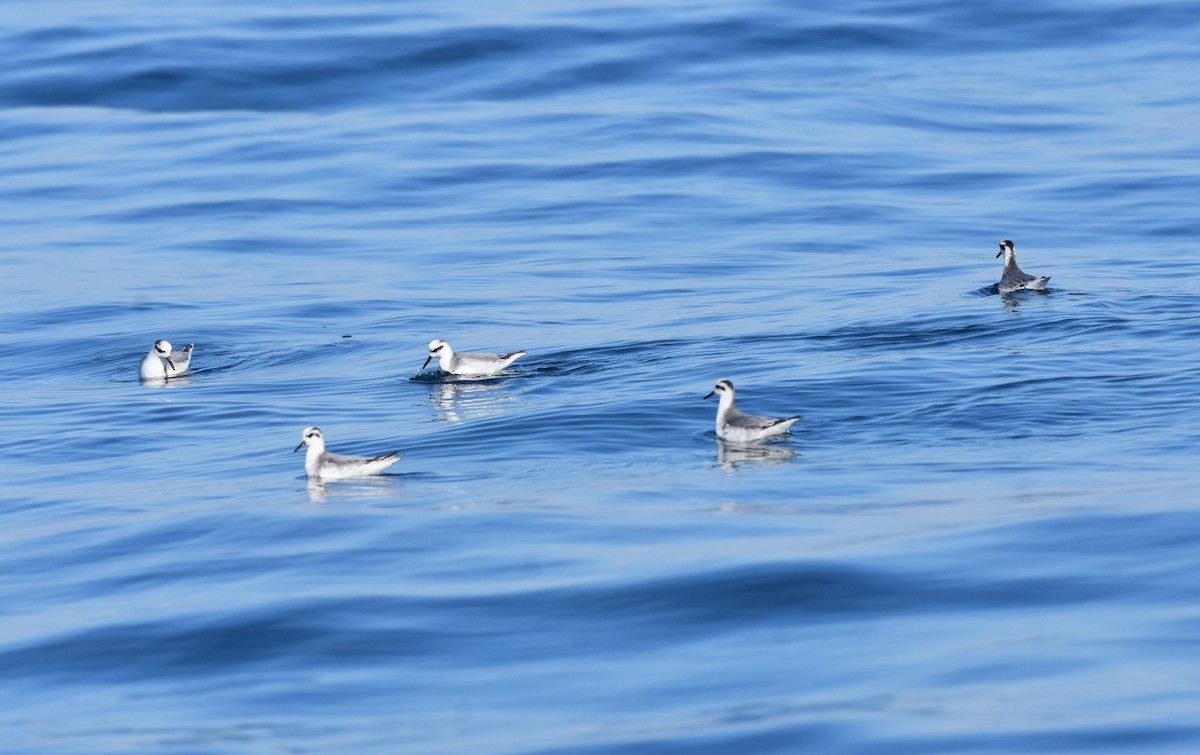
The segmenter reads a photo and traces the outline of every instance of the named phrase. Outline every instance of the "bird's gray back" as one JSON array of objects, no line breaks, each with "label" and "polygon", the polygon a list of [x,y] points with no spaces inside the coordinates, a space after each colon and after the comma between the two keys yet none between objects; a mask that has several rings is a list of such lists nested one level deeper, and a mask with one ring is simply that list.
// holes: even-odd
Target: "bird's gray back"
[{"label": "bird's gray back", "polygon": [[1001,284],[1005,285],[1014,284],[1025,284],[1031,281],[1036,280],[1035,276],[1025,273],[1018,267],[1014,266],[1005,270],[1002,276]]},{"label": "bird's gray back", "polygon": [[766,429],[786,420],[771,417],[746,414],[740,411],[735,410],[736,414],[732,412],[726,417],[726,424],[732,427],[748,429]]}]

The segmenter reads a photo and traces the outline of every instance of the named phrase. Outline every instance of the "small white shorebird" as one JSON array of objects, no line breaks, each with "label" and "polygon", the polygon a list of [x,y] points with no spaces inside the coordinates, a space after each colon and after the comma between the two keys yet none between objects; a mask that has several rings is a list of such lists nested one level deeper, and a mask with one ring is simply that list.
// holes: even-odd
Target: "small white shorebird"
[{"label": "small white shorebird", "polygon": [[324,480],[338,480],[378,474],[399,460],[404,454],[393,452],[374,457],[366,457],[337,454],[325,450],[325,442],[320,429],[316,427],[306,427],[302,433],[302,440],[292,453],[307,445],[305,467],[308,477]]},{"label": "small white shorebird", "polygon": [[502,371],[528,351],[517,351],[505,354],[455,352],[448,343],[440,339],[434,339],[428,346],[429,354],[421,369],[424,370],[435,357],[439,359],[440,368],[445,372],[456,375],[491,375]]},{"label": "small white shorebird", "polygon": [[717,382],[712,392],[706,395],[704,400],[715,394],[720,394],[720,403],[717,410],[715,427],[717,436],[727,441],[740,442],[756,441],[770,436],[787,432],[794,423],[800,420],[802,416],[783,418],[749,415],[739,410],[735,404],[735,391],[732,382],[723,378]]},{"label": "small white shorebird", "polygon": [[999,242],[1000,251],[995,257],[1004,256],[1004,266],[1001,280],[997,284],[997,293],[1009,293],[1021,290],[1044,290],[1051,276],[1033,276],[1022,271],[1016,263],[1014,243],[1010,240],[1006,239]]},{"label": "small white shorebird", "polygon": [[140,377],[144,379],[164,379],[185,374],[189,368],[194,344],[189,344],[179,351],[173,351],[170,342],[164,339],[157,340],[148,354],[142,359],[139,369]]}]

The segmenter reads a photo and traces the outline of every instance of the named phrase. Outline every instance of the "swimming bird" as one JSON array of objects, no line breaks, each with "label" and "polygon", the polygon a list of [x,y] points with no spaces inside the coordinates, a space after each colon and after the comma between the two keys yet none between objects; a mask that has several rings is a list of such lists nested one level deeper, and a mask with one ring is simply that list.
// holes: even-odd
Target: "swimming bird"
[{"label": "swimming bird", "polygon": [[517,351],[505,354],[455,352],[448,343],[440,339],[434,339],[428,346],[429,354],[421,369],[424,370],[436,356],[439,360],[440,369],[448,373],[458,375],[490,375],[502,371],[517,359],[529,352]]},{"label": "swimming bird", "polygon": [[179,351],[173,351],[170,342],[164,339],[157,340],[148,354],[142,359],[139,369],[140,377],[144,379],[164,379],[185,374],[189,368],[194,344],[189,344]]},{"label": "swimming bird", "polygon": [[782,419],[764,416],[748,415],[738,409],[735,404],[735,391],[732,382],[723,378],[717,382],[712,392],[706,395],[704,400],[715,394],[720,394],[720,402],[717,410],[715,427],[717,436],[727,441],[740,442],[756,441],[770,436],[787,432],[794,423],[803,418],[799,415]]},{"label": "swimming bird", "polygon": [[1005,256],[1002,277],[997,286],[997,293],[1009,293],[1021,290],[1044,290],[1051,276],[1035,276],[1025,273],[1018,267],[1015,257],[1014,243],[1010,240],[1006,239],[999,242],[1000,251],[995,257]]},{"label": "swimming bird", "polygon": [[404,454],[394,452],[372,457],[365,457],[337,454],[325,450],[325,442],[321,430],[316,427],[306,427],[302,433],[302,440],[292,453],[307,445],[305,468],[308,477],[326,480],[337,480],[378,474],[399,460]]}]

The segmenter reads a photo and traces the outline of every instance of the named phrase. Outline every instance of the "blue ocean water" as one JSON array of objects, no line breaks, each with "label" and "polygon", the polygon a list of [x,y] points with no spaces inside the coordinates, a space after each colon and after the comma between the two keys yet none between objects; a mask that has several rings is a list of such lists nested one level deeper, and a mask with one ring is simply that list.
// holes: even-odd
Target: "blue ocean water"
[{"label": "blue ocean water", "polygon": [[[10,752],[834,753],[1193,752],[1200,750],[1200,473],[1200,219],[1200,2],[1113,0],[1024,4],[854,0],[823,8],[783,0],[475,3],[240,0],[185,4],[8,0],[0,12],[0,324],[0,540],[0,740]],[[309,485],[295,447],[305,425],[319,425],[337,452],[407,454],[385,478]],[[713,435],[714,403],[700,400],[720,377],[734,380],[744,410],[806,417],[787,438],[744,448]],[[508,375],[480,381],[417,373],[433,337],[465,350],[530,350]],[[140,384],[136,365],[157,337],[196,345],[192,375],[163,386]],[[1012,238],[1025,271],[1052,276],[1049,292],[993,296],[1000,239]]]}]

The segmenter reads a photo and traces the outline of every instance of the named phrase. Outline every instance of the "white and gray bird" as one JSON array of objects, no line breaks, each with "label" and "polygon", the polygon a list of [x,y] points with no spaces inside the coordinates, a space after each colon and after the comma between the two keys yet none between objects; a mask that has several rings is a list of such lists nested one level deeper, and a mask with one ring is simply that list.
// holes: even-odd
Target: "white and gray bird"
[{"label": "white and gray bird", "polygon": [[997,284],[997,293],[1009,293],[1021,290],[1044,290],[1051,276],[1033,276],[1022,271],[1016,263],[1014,243],[1010,240],[1006,239],[999,242],[1000,250],[996,257],[1004,256],[1004,266],[1001,280]]},{"label": "white and gray bird", "polygon": [[307,445],[305,469],[309,478],[324,480],[339,480],[379,474],[400,459],[404,454],[394,452],[372,457],[344,455],[326,451],[324,438],[320,429],[316,427],[306,427],[302,433],[302,440],[292,453]]},{"label": "white and gray bird", "polygon": [[421,369],[424,370],[435,357],[439,360],[440,368],[445,372],[456,375],[472,375],[476,376],[497,374],[515,361],[529,352],[523,350],[502,354],[455,352],[448,343],[440,339],[434,339],[428,346],[429,354]]},{"label": "white and gray bird", "polygon": [[194,344],[189,344],[179,351],[173,351],[170,342],[164,339],[157,340],[148,354],[142,359],[139,369],[141,379],[164,379],[185,374],[189,368]]},{"label": "white and gray bird", "polygon": [[740,442],[756,441],[775,435],[787,432],[802,416],[783,418],[749,415],[738,409],[735,404],[735,391],[732,382],[726,379],[717,381],[713,390],[703,398],[706,399],[716,394],[721,397],[716,416],[715,428],[717,436],[727,441]]}]

